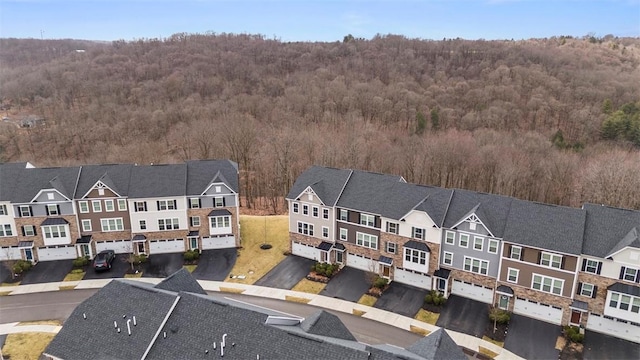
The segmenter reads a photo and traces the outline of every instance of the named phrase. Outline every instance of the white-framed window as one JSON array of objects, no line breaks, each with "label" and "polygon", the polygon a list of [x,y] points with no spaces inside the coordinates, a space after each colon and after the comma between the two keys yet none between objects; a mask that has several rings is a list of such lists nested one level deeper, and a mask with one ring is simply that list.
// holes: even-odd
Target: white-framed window
[{"label": "white-framed window", "polygon": [[342,221],[348,221],[348,210],[344,209],[340,209],[340,214],[339,219]]},{"label": "white-framed window", "polygon": [[507,279],[507,281],[512,283],[516,283],[518,282],[519,274],[519,269],[513,268],[508,268]]},{"label": "white-framed window", "polygon": [[48,226],[44,226],[42,227],[45,239],[59,238],[63,238],[67,236],[66,233],[66,226],[64,225],[52,225]]},{"label": "white-framed window", "polygon": [[459,234],[459,246],[461,247],[468,248],[469,239],[469,235],[467,234]]},{"label": "white-framed window", "polygon": [[192,209],[200,208],[201,207],[200,200],[199,198],[189,198],[189,207]]},{"label": "white-framed window", "polygon": [[126,199],[119,199],[117,200],[118,206],[118,210],[121,211],[126,211],[127,209],[127,203]]},{"label": "white-framed window", "polygon": [[53,192],[48,192],[47,195],[48,200],[54,200],[55,198],[55,196]]},{"label": "white-framed window", "polygon": [[451,252],[444,251],[443,254],[443,264],[448,265],[452,265],[453,261],[453,253]]},{"label": "white-framed window", "polygon": [[20,217],[31,217],[32,215],[31,211],[31,207],[27,205],[23,205],[18,207],[19,211]]},{"label": "white-framed window", "polygon": [[637,297],[629,295],[617,293],[611,293],[611,295],[609,303],[609,307],[627,311],[630,311],[634,313],[640,313],[640,297]]},{"label": "white-framed window", "polygon": [[105,211],[107,212],[111,212],[115,211],[114,203],[113,200],[109,199],[110,200],[105,200]]},{"label": "white-framed window", "polygon": [[386,243],[386,252],[394,254],[396,254],[397,250],[397,244],[394,242],[390,242],[390,241]]},{"label": "white-framed window", "polygon": [[87,201],[79,201],[78,204],[79,208],[79,212],[82,213],[87,213],[89,212],[89,208],[88,203]]},{"label": "white-framed window", "polygon": [[34,225],[24,225],[23,228],[24,236],[35,236],[36,234],[36,230]]},{"label": "white-framed window", "polygon": [[357,245],[369,248],[376,250],[378,249],[378,237],[374,235],[358,232],[356,232],[356,243]]},{"label": "white-framed window", "polygon": [[139,226],[141,230],[146,230],[147,228],[146,224],[146,220],[139,220]]},{"label": "white-framed window", "polygon": [[594,285],[589,283],[582,283],[581,286],[580,291],[580,295],[592,298],[593,297],[594,289]]},{"label": "white-framed window", "polygon": [[302,222],[298,222],[297,224],[298,228],[298,233],[306,235],[313,236],[314,234],[314,225],[312,224]]},{"label": "white-framed window", "polygon": [[0,216],[3,215],[8,215],[8,213],[6,205],[2,204],[0,204]]},{"label": "white-framed window", "polygon": [[374,215],[366,214],[360,214],[360,224],[363,225],[373,227],[375,226],[375,217]]},{"label": "white-framed window", "polygon": [[590,259],[584,259],[584,267],[583,271],[590,273],[597,274],[598,274],[598,270],[600,266],[601,262],[596,260]]},{"label": "white-framed window", "polygon": [[426,265],[427,253],[424,251],[419,250],[410,248],[404,248],[405,257],[405,261],[421,265]]},{"label": "white-framed window", "polygon": [[91,232],[92,230],[92,224],[90,219],[83,219],[82,222],[82,230],[86,232]]},{"label": "white-framed window", "polygon": [[201,223],[200,222],[200,217],[198,216],[191,216],[190,219],[190,225],[193,227],[199,227]]},{"label": "white-framed window", "polygon": [[476,231],[477,225],[477,223],[475,222],[469,222],[469,229],[472,231]]},{"label": "white-framed window", "polygon": [[560,269],[562,264],[562,256],[560,255],[543,252],[541,255],[540,261],[540,265]]},{"label": "white-framed window", "polygon": [[215,197],[214,200],[214,207],[224,207],[225,205],[225,198],[223,197]]},{"label": "white-framed window", "polygon": [[446,231],[445,234],[445,243],[450,245],[454,245],[455,243],[455,232],[450,231]]},{"label": "white-framed window", "polygon": [[620,279],[623,280],[635,282],[638,276],[638,269],[633,268],[629,267],[622,267],[621,270],[621,274]]},{"label": "white-framed window", "polygon": [[387,232],[390,233],[394,234],[398,234],[399,229],[399,225],[397,223],[391,222],[387,222]]},{"label": "white-framed window", "polygon": [[557,295],[561,295],[563,287],[564,280],[545,276],[537,274],[533,274],[531,287],[536,290]]},{"label": "white-framed window", "polygon": [[324,238],[328,238],[329,236],[329,228],[325,226],[323,226],[322,229],[322,237]]},{"label": "white-framed window", "polygon": [[135,212],[146,212],[147,210],[147,205],[146,201],[138,201],[134,202],[134,208]]},{"label": "white-framed window", "polygon": [[484,260],[468,257],[464,256],[464,270],[483,275],[487,275],[488,272],[489,262]]},{"label": "white-framed window", "polygon": [[473,246],[474,250],[481,251],[483,250],[484,238],[480,237],[474,237],[474,244]]},{"label": "white-framed window", "polygon": [[218,193],[222,192],[222,187],[220,186],[215,186],[215,192]]},{"label": "white-framed window", "polygon": [[230,216],[219,216],[217,217],[210,217],[210,224],[211,228],[229,228],[230,226]]},{"label": "white-framed window", "polygon": [[158,200],[157,203],[158,211],[172,210],[176,210],[177,208],[176,200]]},{"label": "white-framed window", "polygon": [[302,214],[304,215],[308,215],[309,213],[309,206],[305,204],[303,204],[302,207]]},{"label": "white-framed window", "polygon": [[423,228],[412,227],[412,237],[416,239],[423,240],[424,240],[424,238],[425,232]]},{"label": "white-framed window", "polygon": [[122,231],[124,230],[123,219],[121,218],[110,218],[106,219],[101,219],[101,223],[102,231],[105,232],[118,231]]},{"label": "white-framed window", "polygon": [[13,236],[12,229],[10,224],[2,224],[4,225],[0,225],[0,237],[4,237]]},{"label": "white-framed window", "polygon": [[92,203],[92,208],[94,213],[101,212],[102,212],[102,205],[100,200],[94,200],[90,203]]},{"label": "white-framed window", "polygon": [[489,239],[488,242],[488,252],[493,254],[497,254],[498,252],[499,241],[494,239]]},{"label": "white-framed window", "polygon": [[47,204],[46,206],[48,216],[49,215],[59,215],[59,209],[57,204]]},{"label": "white-framed window", "polygon": [[522,248],[518,246],[511,246],[510,252],[510,256],[508,256],[512,259],[519,260],[521,260]]},{"label": "white-framed window", "polygon": [[318,216],[319,218],[319,208],[317,206],[313,206],[312,209],[312,216],[317,218]]},{"label": "white-framed window", "polygon": [[177,218],[170,218],[166,219],[158,219],[158,226],[159,230],[174,230],[179,229],[179,219]]},{"label": "white-framed window", "polygon": [[323,215],[323,219],[329,219],[329,209],[325,208],[323,208],[322,211]]},{"label": "white-framed window", "polygon": [[343,241],[347,241],[348,239],[348,229],[342,228],[340,228],[339,237],[339,239]]},{"label": "white-framed window", "polygon": [[293,202],[292,205],[292,209],[293,213],[299,213],[299,203]]}]

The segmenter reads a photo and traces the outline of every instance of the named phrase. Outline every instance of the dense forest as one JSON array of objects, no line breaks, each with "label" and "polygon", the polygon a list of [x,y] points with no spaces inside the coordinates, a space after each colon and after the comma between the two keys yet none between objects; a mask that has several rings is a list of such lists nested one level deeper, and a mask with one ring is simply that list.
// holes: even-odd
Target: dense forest
[{"label": "dense forest", "polygon": [[[299,173],[314,164],[403,175],[409,182],[503,194],[530,200],[573,206],[589,201],[640,210],[640,38],[559,37],[521,41],[418,40],[394,35],[377,36],[369,40],[346,36],[344,41],[331,43],[283,42],[258,35],[208,34],[177,34],[165,39],[143,39],[110,43],[70,40],[0,39],[0,96],[4,121],[0,123],[0,161],[30,161],[40,166],[125,162],[136,163],[169,163],[202,158],[230,158],[240,163],[244,206],[282,211],[282,199]],[[28,128],[16,120],[30,116],[43,117],[44,122]]]}]

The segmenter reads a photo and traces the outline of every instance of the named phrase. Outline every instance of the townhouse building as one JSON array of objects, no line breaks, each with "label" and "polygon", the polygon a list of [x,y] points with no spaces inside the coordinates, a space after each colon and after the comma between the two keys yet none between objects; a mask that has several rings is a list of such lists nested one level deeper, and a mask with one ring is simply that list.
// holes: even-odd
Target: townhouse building
[{"label": "townhouse building", "polygon": [[503,196],[456,189],[452,190],[409,184],[402,177],[361,171],[314,166],[301,174],[286,197],[289,204],[291,248],[293,254],[323,262],[337,263],[377,274],[390,280],[429,290],[436,289],[446,296],[459,295],[489,304],[515,313],[560,325],[572,324],[640,343],[640,211],[586,204],[580,209],[525,201]]},{"label": "townhouse building", "polygon": [[183,252],[188,249],[201,250],[239,246],[238,175],[237,164],[228,160],[196,160],[182,164],[154,165],[115,164],[52,168],[36,168],[22,164],[0,164],[0,260],[23,259],[36,262],[40,261],[70,259],[82,256],[92,257],[99,251],[110,249],[117,253],[152,254],[175,252]]}]

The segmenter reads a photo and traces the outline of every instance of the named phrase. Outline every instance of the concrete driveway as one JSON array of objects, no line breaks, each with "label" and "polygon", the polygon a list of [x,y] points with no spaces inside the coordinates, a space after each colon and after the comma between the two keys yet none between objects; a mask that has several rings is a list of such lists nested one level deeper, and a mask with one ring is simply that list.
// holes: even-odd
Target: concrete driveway
[{"label": "concrete driveway", "polygon": [[640,345],[624,340],[600,333],[587,330],[585,336],[583,343],[584,344],[583,357],[585,360],[594,359],[640,359]]},{"label": "concrete driveway", "polygon": [[421,289],[407,285],[401,284],[396,282],[392,282],[389,287],[375,303],[374,307],[399,314],[405,316],[413,318],[422,306],[428,290]]},{"label": "concrete driveway", "polygon": [[184,263],[183,253],[172,253],[168,254],[155,254],[149,255],[148,260],[141,266],[143,274],[142,277],[164,278],[172,274],[182,268]]},{"label": "concrete driveway", "polygon": [[289,255],[265,275],[257,281],[254,285],[276,288],[283,289],[290,289],[309,274],[311,267],[316,262],[313,260],[293,255]]},{"label": "concrete driveway", "polygon": [[489,321],[488,314],[488,304],[473,300],[463,297],[454,295],[450,295],[441,313],[436,325],[448,329],[460,332],[481,338]]},{"label": "concrete driveway", "polygon": [[113,262],[111,270],[96,272],[93,268],[91,262],[82,280],[95,279],[99,279],[120,278],[124,277],[125,273],[131,268],[131,265],[127,262],[128,254],[117,254]]},{"label": "concrete driveway", "polygon": [[39,262],[28,271],[24,273],[23,277],[21,281],[21,285],[43,283],[64,281],[65,276],[73,269],[73,260],[59,260],[57,261],[43,261]]},{"label": "concrete driveway", "polygon": [[344,267],[336,276],[331,279],[327,285],[322,291],[320,295],[336,298],[353,302],[357,302],[360,298],[370,287],[365,280],[365,273],[364,271],[349,267]]},{"label": "concrete driveway", "polygon": [[561,333],[561,327],[556,325],[520,315],[512,314],[507,335],[504,346],[504,348],[526,359],[557,359],[560,352],[554,348],[557,340]]},{"label": "concrete driveway", "polygon": [[197,267],[192,274],[196,279],[203,280],[222,281],[227,277],[235,264],[237,257],[237,248],[230,248],[228,249],[224,249],[206,250],[202,251],[199,258]]}]

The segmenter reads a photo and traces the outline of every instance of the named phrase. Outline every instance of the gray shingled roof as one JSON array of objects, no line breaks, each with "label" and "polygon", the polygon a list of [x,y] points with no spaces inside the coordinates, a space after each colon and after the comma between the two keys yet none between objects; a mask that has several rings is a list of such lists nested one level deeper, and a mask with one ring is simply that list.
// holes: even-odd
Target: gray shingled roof
[{"label": "gray shingled roof", "polygon": [[[623,209],[600,205],[590,204],[588,203],[583,205],[583,209],[587,212],[584,234],[584,239],[582,251],[583,254],[597,257],[604,258],[626,246],[639,247],[634,243],[632,229],[640,227],[640,211]],[[626,244],[624,238],[630,236],[625,240],[629,241]]]},{"label": "gray shingled roof", "polygon": [[129,186],[131,174],[131,168],[134,166],[130,164],[105,164],[103,165],[86,165],[82,167],[75,196],[77,198],[81,198],[99,181],[101,181],[118,193],[121,196],[127,197],[129,190]]},{"label": "gray shingled roof", "polygon": [[407,350],[416,354],[426,359],[438,359],[461,360],[467,360],[466,356],[444,329],[439,329],[437,330],[408,347]]},{"label": "gray shingled roof", "polygon": [[346,340],[357,341],[356,339],[337,316],[320,309],[306,318],[300,325],[305,332],[312,334],[337,338]]},{"label": "gray shingled roof", "polygon": [[187,164],[171,164],[169,165],[149,165],[135,166],[131,168],[131,181],[129,187],[129,198],[154,198],[174,196],[182,196],[186,195],[187,178]]},{"label": "gray shingled roof", "polygon": [[581,254],[586,213],[585,210],[513,199],[506,226],[503,239],[510,242],[570,254],[577,255]]},{"label": "gray shingled roof", "polygon": [[186,195],[198,195],[204,192],[212,182],[222,182],[231,188],[234,192],[239,193],[238,164],[230,160],[195,160],[193,161],[187,161],[187,176]]},{"label": "gray shingled roof", "polygon": [[506,226],[507,219],[513,198],[504,196],[459,189],[455,189],[444,222],[444,228],[451,228],[456,224],[467,217],[474,212],[482,222],[487,226],[489,230],[495,237],[500,238],[504,237],[504,230]]},{"label": "gray shingled roof", "polygon": [[405,249],[406,248],[410,248],[419,250],[427,252],[431,252],[430,249],[426,243],[418,241],[412,240],[409,241],[404,244]]},{"label": "gray shingled roof", "polygon": [[608,290],[614,291],[616,292],[628,294],[634,296],[640,296],[640,287],[628,284],[617,282],[608,287]]},{"label": "gray shingled roof", "polygon": [[184,291],[198,294],[202,294],[206,295],[206,292],[197,281],[189,272],[186,268],[182,268],[169,276],[156,285],[155,284],[155,288],[176,292]]},{"label": "gray shingled roof", "polygon": [[351,173],[351,170],[346,170],[317,166],[313,166],[302,173],[296,180],[286,197],[288,199],[296,199],[310,185],[326,206],[334,206],[345,184]]},{"label": "gray shingled roof", "polygon": [[0,200],[10,201],[13,203],[29,203],[42,189],[55,189],[68,198],[73,199],[76,187],[76,183],[79,175],[80,167],[42,168],[23,168],[19,166],[5,166],[4,164],[0,170]]}]

